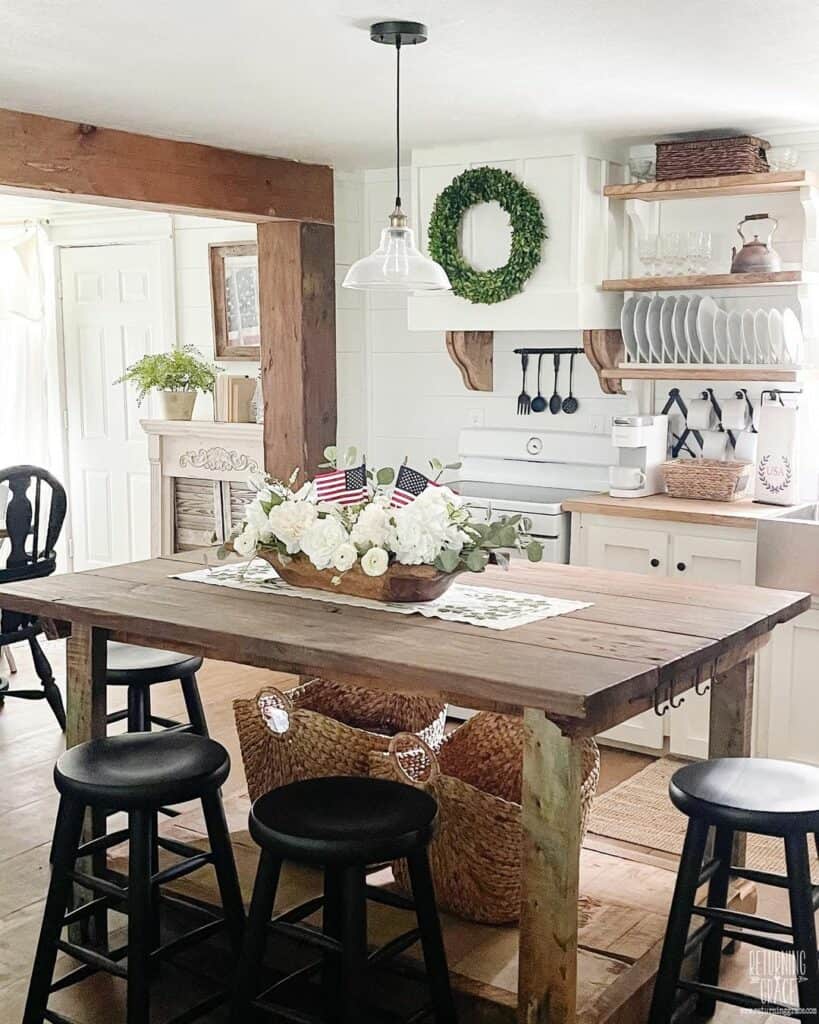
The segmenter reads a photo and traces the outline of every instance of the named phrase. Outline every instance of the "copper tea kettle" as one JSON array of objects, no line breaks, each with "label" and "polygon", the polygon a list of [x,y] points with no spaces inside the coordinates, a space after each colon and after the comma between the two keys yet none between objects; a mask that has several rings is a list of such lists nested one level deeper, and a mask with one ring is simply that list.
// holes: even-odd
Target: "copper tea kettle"
[{"label": "copper tea kettle", "polygon": [[[732,254],[731,273],[754,273],[779,271],[781,267],[781,259],[777,252],[770,245],[773,236],[778,226],[778,221],[766,213],[760,213],[747,216],[739,222],[737,231],[744,244],[738,251],[736,247],[732,247]],[[755,233],[752,241],[747,240],[742,231],[742,226],[750,221],[768,220],[774,224],[765,241],[760,241],[759,236]]]}]

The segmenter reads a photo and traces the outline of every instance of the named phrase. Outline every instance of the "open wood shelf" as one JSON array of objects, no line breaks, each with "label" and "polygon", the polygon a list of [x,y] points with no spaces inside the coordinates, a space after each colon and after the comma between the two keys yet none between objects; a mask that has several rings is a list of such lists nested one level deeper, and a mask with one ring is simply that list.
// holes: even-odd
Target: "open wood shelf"
[{"label": "open wood shelf", "polygon": [[773,382],[794,382],[804,378],[808,371],[798,367],[753,366],[680,365],[662,364],[627,364],[612,368],[601,368],[598,375],[604,380],[621,380],[625,379],[644,380],[717,380]]},{"label": "open wood shelf", "polygon": [[803,170],[729,175],[715,177],[691,178],[665,181],[611,185],[604,187],[604,193],[607,197],[621,200],[634,199],[645,201],[657,201],[671,199],[702,198],[726,196],[759,195],[795,191],[803,187],[816,185],[819,179],[815,173]]},{"label": "open wood shelf", "polygon": [[778,272],[693,275],[685,275],[642,277],[604,280],[601,287],[605,291],[618,292],[635,291],[639,292],[660,291],[697,290],[725,288],[739,288],[752,286],[814,284],[819,283],[819,274],[798,270],[776,271]]}]

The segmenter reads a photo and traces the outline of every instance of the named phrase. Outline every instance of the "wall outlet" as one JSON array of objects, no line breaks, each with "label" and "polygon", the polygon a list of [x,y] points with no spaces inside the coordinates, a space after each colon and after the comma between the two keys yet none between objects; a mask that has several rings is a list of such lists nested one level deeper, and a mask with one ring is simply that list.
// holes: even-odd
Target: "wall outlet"
[{"label": "wall outlet", "polygon": [[589,416],[590,429],[592,434],[607,434],[611,433],[613,426],[613,419],[610,415],[602,414]]},{"label": "wall outlet", "polygon": [[483,427],[485,422],[485,414],[483,409],[476,408],[469,410],[468,419],[469,427]]}]

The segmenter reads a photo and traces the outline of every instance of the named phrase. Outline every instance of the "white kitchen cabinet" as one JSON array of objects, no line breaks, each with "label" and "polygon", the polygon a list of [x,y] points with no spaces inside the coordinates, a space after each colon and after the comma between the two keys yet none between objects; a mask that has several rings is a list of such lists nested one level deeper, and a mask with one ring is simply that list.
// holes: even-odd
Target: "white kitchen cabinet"
[{"label": "white kitchen cabinet", "polygon": [[660,530],[638,530],[617,525],[596,525],[587,532],[584,564],[613,571],[632,572],[665,577],[667,571],[669,548],[669,538],[667,532]]}]

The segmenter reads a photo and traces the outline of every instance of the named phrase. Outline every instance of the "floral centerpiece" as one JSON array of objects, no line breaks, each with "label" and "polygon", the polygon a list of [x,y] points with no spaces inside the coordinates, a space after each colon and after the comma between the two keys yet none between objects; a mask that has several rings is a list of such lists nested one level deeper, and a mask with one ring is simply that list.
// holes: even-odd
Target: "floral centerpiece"
[{"label": "floral centerpiece", "polygon": [[270,562],[286,582],[380,600],[397,601],[430,600],[442,594],[460,572],[482,572],[490,562],[507,566],[510,548],[526,553],[530,561],[540,561],[543,547],[526,534],[530,524],[519,515],[500,518],[490,523],[475,521],[454,490],[438,481],[446,469],[458,469],[458,463],[445,466],[435,459],[430,462],[433,478],[402,465],[397,474],[388,466],[373,473],[357,460],[356,449],[348,449],[339,469],[335,447],[325,450],[327,472],[297,487],[298,470],[286,482],[263,476],[250,481],[257,492],[245,511],[244,522],[233,534],[227,548],[245,557],[259,556]]}]

